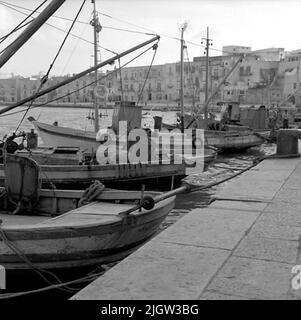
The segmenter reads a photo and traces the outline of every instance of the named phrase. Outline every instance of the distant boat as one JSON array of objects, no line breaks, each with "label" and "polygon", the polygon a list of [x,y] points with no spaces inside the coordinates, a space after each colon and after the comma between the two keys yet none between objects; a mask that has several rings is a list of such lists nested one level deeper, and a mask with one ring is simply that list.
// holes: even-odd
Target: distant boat
[{"label": "distant boat", "polygon": [[[228,112],[227,109],[221,110],[223,111],[217,114],[217,118],[215,130],[211,129],[212,125],[209,125],[209,129],[204,130],[204,137],[206,146],[212,146],[218,148],[222,152],[235,152],[245,150],[249,148],[258,146],[264,143],[268,139],[269,135],[269,130],[261,131],[253,130],[247,126],[240,125],[238,120],[238,112],[240,111],[233,107],[230,112],[230,121],[233,117],[233,124],[221,124],[221,117],[224,112]],[[184,117],[184,125],[185,127],[194,120],[193,115],[185,114]],[[171,131],[179,125],[174,124],[174,125],[164,123],[163,127]],[[204,127],[204,120],[199,120],[201,121],[196,121],[198,129]]]},{"label": "distant boat", "polygon": [[[109,189],[100,190],[90,203],[81,202],[85,197],[85,192],[81,190],[49,190],[41,189],[40,184],[41,171],[34,160],[14,155],[7,154],[5,170],[6,178],[6,188],[0,188],[0,217],[2,221],[1,229],[0,254],[0,265],[4,266],[7,272],[32,270],[32,263],[36,268],[51,269],[68,269],[78,267],[97,265],[122,259],[146,241],[156,233],[159,226],[174,206],[175,196],[166,199],[157,203],[146,204],[141,210],[135,209],[136,204],[154,199],[161,194],[154,192],[120,191]],[[26,260],[20,257],[20,252],[26,256]]]}]

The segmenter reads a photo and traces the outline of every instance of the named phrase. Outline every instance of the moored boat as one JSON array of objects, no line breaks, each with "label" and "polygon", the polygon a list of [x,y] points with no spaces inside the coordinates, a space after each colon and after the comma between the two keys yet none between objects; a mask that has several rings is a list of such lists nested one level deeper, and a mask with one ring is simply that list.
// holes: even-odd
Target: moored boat
[{"label": "moored boat", "polygon": [[[80,190],[50,190],[40,189],[40,174],[38,165],[34,160],[13,155],[7,155],[5,171],[6,175],[6,188],[1,188],[0,207],[1,228],[0,237],[0,264],[5,267],[8,272],[16,270],[32,270],[32,263],[36,268],[51,269],[68,269],[74,267],[97,265],[122,259],[130,253],[156,233],[160,224],[174,206],[175,196],[156,203],[152,200],[160,194],[153,192],[140,192],[132,191],[103,190],[103,185],[99,183],[90,188],[89,192]],[[94,198],[89,200],[92,188],[94,192]],[[136,204],[143,203],[145,204],[141,207]]]}]

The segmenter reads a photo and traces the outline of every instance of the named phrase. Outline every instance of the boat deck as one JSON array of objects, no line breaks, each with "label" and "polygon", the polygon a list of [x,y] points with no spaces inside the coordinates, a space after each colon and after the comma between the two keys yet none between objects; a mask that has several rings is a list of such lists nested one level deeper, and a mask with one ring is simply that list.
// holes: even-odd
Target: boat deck
[{"label": "boat deck", "polygon": [[56,226],[73,227],[84,225],[99,224],[109,224],[121,221],[120,212],[132,208],[134,204],[120,204],[116,205],[115,203],[107,202],[95,202],[70,211],[57,217],[42,216],[36,215],[37,216],[23,215],[11,215],[7,213],[0,213],[0,218],[2,221],[2,226],[6,228],[17,228],[18,226],[27,227],[54,227]]},{"label": "boat deck", "polygon": [[2,226],[6,227],[9,226],[15,226],[13,227],[28,225],[32,225],[36,224],[49,220],[49,217],[43,216],[31,216],[15,215],[7,214],[9,213],[0,212],[0,218],[2,222]]}]

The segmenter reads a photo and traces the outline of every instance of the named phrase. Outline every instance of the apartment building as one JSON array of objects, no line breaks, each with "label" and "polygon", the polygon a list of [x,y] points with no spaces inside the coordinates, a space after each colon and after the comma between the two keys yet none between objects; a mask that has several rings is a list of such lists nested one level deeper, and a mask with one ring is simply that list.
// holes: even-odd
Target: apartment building
[{"label": "apartment building", "polygon": [[[209,77],[208,86],[209,94],[214,92],[243,53],[244,58],[222,85],[215,95],[214,100],[235,101],[247,104],[279,104],[289,97],[291,102],[301,106],[300,68],[301,50],[285,52],[283,48],[270,48],[252,51],[251,47],[233,46],[224,46],[222,55],[209,57]],[[116,69],[105,74],[99,73],[100,83],[106,87],[108,101],[128,100],[144,105],[179,106],[180,78],[180,62],[159,65],[126,67],[121,70]],[[205,98],[206,76],[206,56],[200,56],[184,62],[184,101],[186,105],[199,105],[203,103]],[[37,99],[41,103],[58,99],[59,102],[78,103],[92,102],[94,98],[94,75],[90,74]],[[0,103],[12,103],[29,96],[35,93],[40,83],[41,75],[32,78],[13,77],[5,79],[0,79]],[[51,77],[44,87],[48,87],[60,82],[72,75],[58,77]]]}]

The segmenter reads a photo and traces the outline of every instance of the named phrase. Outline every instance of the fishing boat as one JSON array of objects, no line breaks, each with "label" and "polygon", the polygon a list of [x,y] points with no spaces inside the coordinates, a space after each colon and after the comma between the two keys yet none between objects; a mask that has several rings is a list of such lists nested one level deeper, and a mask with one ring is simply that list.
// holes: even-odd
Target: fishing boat
[{"label": "fishing boat", "polygon": [[0,263],[8,272],[20,270],[30,270],[34,268],[53,269],[67,269],[87,266],[98,265],[122,259],[146,241],[156,233],[159,226],[174,206],[175,197],[163,198],[160,202],[160,194],[155,192],[122,191],[107,189],[99,181],[87,190],[71,190],[45,189],[41,188],[41,172],[39,166],[34,160],[16,155],[6,154],[5,173],[6,180],[5,187],[0,189],[0,217],[1,221],[0,230]]},{"label": "fishing boat", "polygon": [[269,131],[257,132],[253,130],[246,126],[232,125],[224,125],[222,130],[212,130],[204,129],[204,135],[205,147],[208,147],[212,146],[216,148],[221,152],[236,152],[243,151],[249,148],[259,146],[266,142],[269,136]]},{"label": "fishing boat", "polygon": [[[121,188],[125,187],[129,188],[131,187],[140,188],[143,184],[149,186],[154,186],[161,189],[168,189],[180,183],[181,179],[188,175],[201,173],[208,168],[209,164],[215,160],[217,154],[216,150],[205,149],[205,152],[197,157],[193,155],[185,157],[187,163],[177,162],[167,158],[160,160],[158,164],[150,162],[146,163],[128,164],[109,164],[103,165],[97,164],[96,158],[91,159],[91,155],[81,153],[78,148],[68,147],[39,147],[36,149],[26,149],[14,151],[16,155],[33,159],[39,164],[41,172],[41,179],[43,186],[54,186],[65,189],[72,185],[76,184],[77,188],[86,186],[90,184],[95,180],[101,180],[107,185]],[[5,176],[4,165],[0,160],[0,186],[4,186]]]},{"label": "fishing boat", "polygon": [[[201,110],[189,114],[185,112],[184,103],[184,61],[183,57],[184,45],[184,32],[187,28],[187,24],[184,24],[181,29],[181,53],[180,76],[180,96],[179,96],[181,111],[179,116],[180,122],[179,124],[163,124],[163,127],[168,130],[172,130],[177,127],[181,127],[183,133],[185,128],[190,128],[193,124],[195,129],[204,129],[204,141],[206,147],[211,146],[219,149],[220,152],[239,151],[245,150],[251,147],[259,146],[266,141],[266,134],[259,134],[251,130],[250,128],[237,125],[219,125],[218,127],[212,128],[208,120],[208,107],[210,103],[231,74],[242,61],[244,56],[240,56],[237,61],[232,67],[209,97],[208,85],[209,73],[209,50],[210,44],[209,33],[209,29],[207,26],[206,51],[206,74],[205,99],[203,109],[201,115]],[[236,104],[229,104],[226,110],[222,110],[225,114],[229,112],[229,117],[233,118],[233,120],[237,120],[237,108],[235,108]]]},{"label": "fishing boat", "polygon": [[[161,189],[170,189],[173,184],[177,184],[189,173],[188,170],[197,170],[192,166],[188,166],[181,163],[171,163],[167,160],[163,160],[158,164],[146,163],[128,164],[107,164],[103,165],[97,164],[96,160],[88,158],[87,163],[78,148],[66,148],[40,147],[40,148],[28,150],[26,149],[14,151],[16,155],[33,159],[39,164],[41,173],[41,180],[44,187],[54,185],[59,188],[67,189],[71,186],[79,188],[84,187],[90,184],[95,180],[101,180],[109,186],[128,188],[132,187],[139,188],[143,185],[150,186],[159,185]],[[4,186],[5,178],[4,165],[0,158],[0,186]],[[209,163],[213,159],[208,159]]]}]

